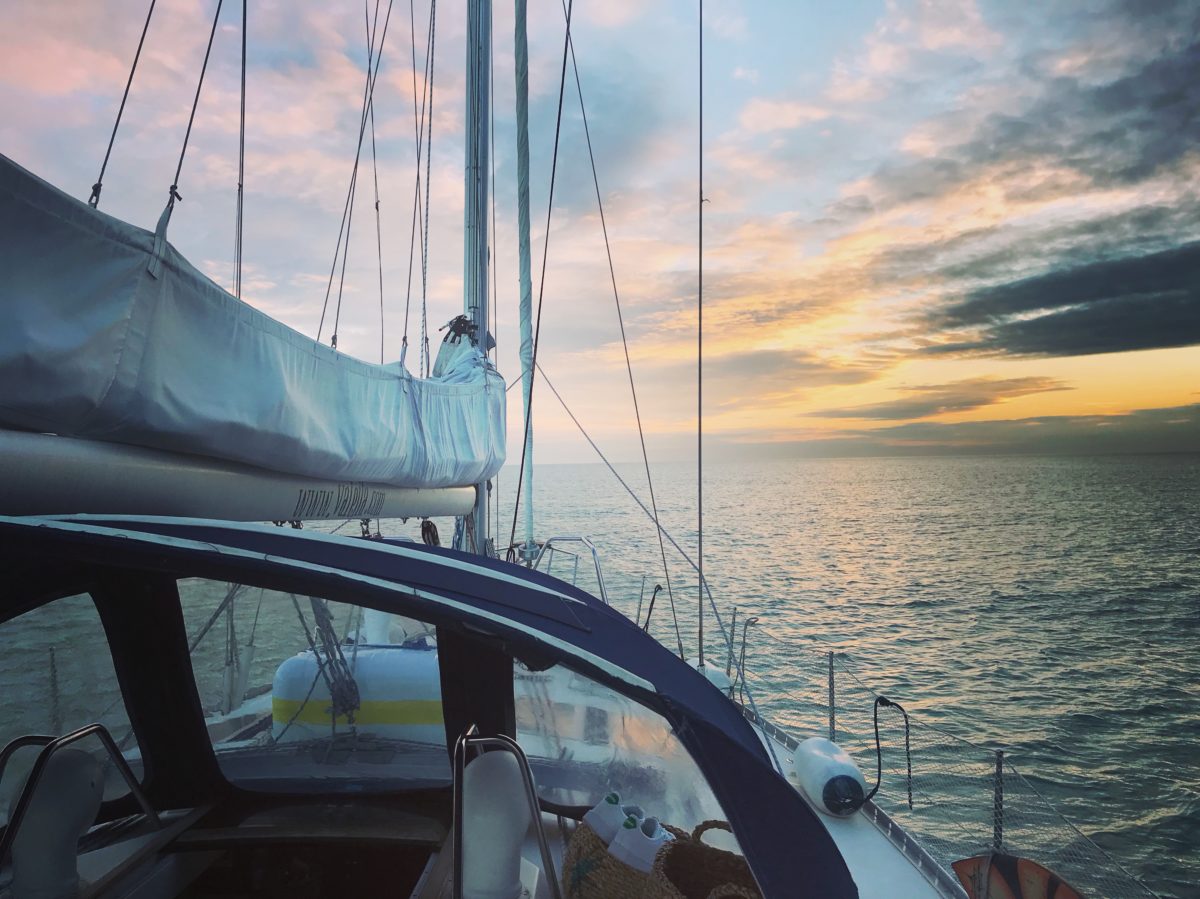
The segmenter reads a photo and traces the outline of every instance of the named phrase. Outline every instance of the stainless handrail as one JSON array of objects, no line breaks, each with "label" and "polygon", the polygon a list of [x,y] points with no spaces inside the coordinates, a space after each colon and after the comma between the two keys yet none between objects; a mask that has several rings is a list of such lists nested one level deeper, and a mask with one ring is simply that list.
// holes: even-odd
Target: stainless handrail
[{"label": "stainless handrail", "polygon": [[545,553],[552,548],[555,543],[580,543],[590,551],[595,568],[599,588],[600,598],[605,604],[609,604],[598,551],[591,539],[585,536],[555,536],[544,541],[532,563],[532,568],[537,569]]},{"label": "stainless handrail", "polygon": [[157,812],[149,802],[108,730],[102,724],[94,723],[59,737],[40,735],[28,735],[14,739],[0,751],[0,779],[14,752],[25,746],[40,745],[44,747],[39,753],[14,806],[0,841],[0,865],[5,864],[22,821],[32,800],[33,793],[51,756],[61,748],[93,735],[98,738],[144,813],[157,829],[163,826]]},{"label": "stainless handrail", "polygon": [[480,736],[476,725],[472,724],[457,740],[454,748],[452,849],[453,859],[453,899],[463,899],[463,783],[468,749],[474,747],[501,749],[509,752],[515,756],[519,766],[537,836],[543,867],[548,880],[552,899],[563,899],[541,817],[541,810],[532,773],[526,756],[517,742],[506,735]]}]

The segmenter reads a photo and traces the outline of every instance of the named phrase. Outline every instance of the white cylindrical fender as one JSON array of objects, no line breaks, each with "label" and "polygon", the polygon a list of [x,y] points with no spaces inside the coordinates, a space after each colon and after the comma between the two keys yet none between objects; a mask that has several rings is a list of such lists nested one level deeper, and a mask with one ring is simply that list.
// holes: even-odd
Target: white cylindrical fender
[{"label": "white cylindrical fender", "polygon": [[812,804],[821,811],[837,817],[847,817],[857,811],[864,803],[867,790],[864,777],[850,756],[838,745],[826,738],[812,737],[800,743],[793,756],[793,767],[801,788]]},{"label": "white cylindrical fender", "polygon": [[523,892],[521,880],[521,849],[532,818],[519,765],[514,755],[505,751],[492,751],[475,758],[465,768],[463,786],[463,891],[465,899],[517,899]]},{"label": "white cylindrical fender", "polygon": [[[358,650],[346,645],[343,650],[350,665],[359,693],[361,704],[355,715],[354,726],[359,734],[445,746],[445,734],[441,706],[438,654],[435,649],[394,646],[363,646]],[[272,693],[273,736],[278,740],[299,741],[324,737],[330,733],[330,693],[312,651],[305,651],[283,661],[275,672]],[[350,724],[339,719],[339,728]]]}]

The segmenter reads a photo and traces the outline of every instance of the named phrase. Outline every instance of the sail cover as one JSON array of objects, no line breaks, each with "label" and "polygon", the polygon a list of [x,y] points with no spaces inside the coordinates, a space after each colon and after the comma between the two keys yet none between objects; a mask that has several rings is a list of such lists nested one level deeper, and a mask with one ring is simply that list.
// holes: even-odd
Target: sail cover
[{"label": "sail cover", "polygon": [[505,386],[501,377],[478,349],[457,347],[434,379],[415,379],[398,364],[374,365],[350,358],[274,320],[220,288],[155,233],[127,224],[70,197],[0,154],[0,426],[207,456],[308,477],[428,488],[477,484],[497,474],[505,456]]}]

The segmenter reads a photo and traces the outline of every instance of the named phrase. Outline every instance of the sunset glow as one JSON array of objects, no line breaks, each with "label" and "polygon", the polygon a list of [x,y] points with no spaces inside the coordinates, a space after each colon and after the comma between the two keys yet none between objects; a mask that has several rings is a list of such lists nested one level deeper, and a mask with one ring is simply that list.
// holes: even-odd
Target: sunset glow
[{"label": "sunset glow", "polygon": [[[1024,4],[887,0],[850,6],[722,1],[705,4],[705,429],[718,456],[969,451],[1200,451],[1200,49],[1195,8],[1184,4]],[[687,459],[694,450],[696,357],[697,105],[695,5],[626,1],[579,5],[572,29],[627,333],[652,456]],[[302,332],[316,336],[355,149],[367,56],[362,6],[264,0],[250,5],[244,298]],[[64,5],[15,0],[0,36],[0,152],[73,195],[86,199],[102,158],[145,13],[143,0]],[[622,460],[636,455],[633,413],[576,88],[568,78],[550,238],[539,361],[600,445]],[[152,229],[175,167],[214,4],[189,0],[156,11],[105,180],[100,209]],[[429,5],[418,2],[414,29],[400,6],[391,20],[375,100],[384,290],[383,340],[387,362],[400,358],[408,304],[408,369],[417,369],[421,271],[408,269],[414,183],[414,90],[422,93]],[[240,3],[223,12],[171,226],[171,242],[220,284],[231,283],[237,156]],[[461,310],[464,11],[450,3],[438,9],[433,118],[428,320],[436,348],[436,328]],[[496,265],[499,368],[510,382],[519,375],[511,8],[495,8]],[[563,10],[556,0],[530,4],[534,291],[537,299],[563,40]],[[379,362],[380,305],[369,142],[364,146],[338,349]],[[542,386],[535,402],[540,461],[588,460],[591,450]],[[519,401],[510,393],[510,456],[520,437]]]}]

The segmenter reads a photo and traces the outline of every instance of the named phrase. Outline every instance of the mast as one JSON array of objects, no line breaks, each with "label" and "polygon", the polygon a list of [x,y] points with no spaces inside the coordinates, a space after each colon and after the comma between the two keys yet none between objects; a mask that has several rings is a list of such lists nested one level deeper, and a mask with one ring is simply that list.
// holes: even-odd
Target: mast
[{"label": "mast", "polygon": [[[464,217],[464,312],[474,324],[478,343],[486,352],[488,328],[487,278],[488,272],[488,139],[491,36],[491,0],[467,0],[466,117]],[[481,554],[485,552],[488,525],[486,512],[488,483],[476,484],[476,501],[472,515],[475,540],[471,550]]]},{"label": "mast", "polygon": [[532,296],[530,244],[529,136],[528,131],[528,50],[526,24],[527,0],[515,0],[515,25],[514,29],[517,133],[519,258],[520,298],[519,309],[520,331],[520,359],[522,374],[525,447],[524,452],[523,491],[525,537],[522,556],[526,564],[531,564],[534,555],[533,520],[532,424],[530,410],[533,376]]}]

